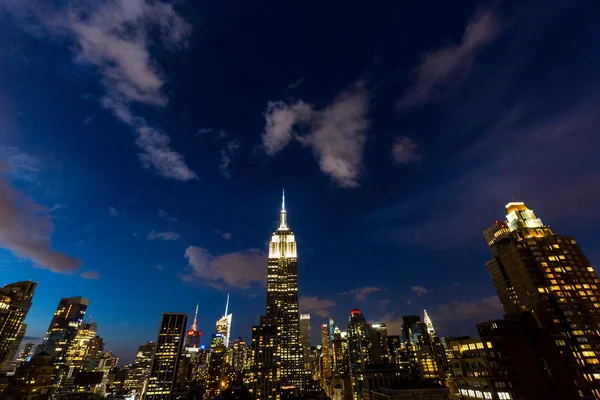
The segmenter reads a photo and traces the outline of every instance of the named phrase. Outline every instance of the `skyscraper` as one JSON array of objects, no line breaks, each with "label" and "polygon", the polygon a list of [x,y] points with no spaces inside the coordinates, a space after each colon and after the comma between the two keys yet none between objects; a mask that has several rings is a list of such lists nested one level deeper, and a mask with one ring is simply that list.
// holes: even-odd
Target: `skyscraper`
[{"label": "skyscraper", "polygon": [[186,330],[187,320],[187,316],[182,313],[164,313],[161,322],[156,343],[156,349],[152,364],[146,395],[146,399],[159,400],[166,400],[170,399],[176,382],[179,363],[182,352]]},{"label": "skyscraper", "polygon": [[[294,234],[290,229],[287,222],[287,213],[285,207],[285,196],[283,198],[278,229],[273,233],[269,247],[267,287],[266,321],[276,326],[275,349],[274,356],[277,384],[280,389],[303,391],[303,354],[299,331],[298,280],[297,248]],[[266,386],[259,382],[258,386]],[[278,398],[281,390],[277,390]],[[259,397],[264,399],[273,397]],[[265,379],[264,375],[260,379]]]},{"label": "skyscraper", "polygon": [[332,355],[332,341],[330,340],[329,329],[329,324],[321,324],[321,337],[322,341],[321,346],[321,383],[322,387],[326,390],[326,394],[329,390],[331,385],[331,379],[333,375],[332,362],[333,364]]},{"label": "skyscraper", "polygon": [[37,283],[29,281],[23,281],[6,285],[0,289],[0,371],[6,371],[15,356],[20,344],[19,336],[23,337],[20,332],[24,334],[23,327],[23,322],[31,306],[31,303]]},{"label": "skyscraper", "polygon": [[199,348],[200,344],[200,339],[203,331],[197,329],[197,319],[199,304],[197,304],[196,308],[193,322],[191,326],[186,335],[185,348]]},{"label": "skyscraper", "polygon": [[231,332],[232,315],[230,312],[228,315],[229,295],[228,293],[226,303],[225,312],[223,316],[217,321],[216,326],[216,332],[222,336],[225,348],[229,348],[230,330]]},{"label": "skyscraper", "polygon": [[305,371],[311,371],[311,349],[310,326],[310,314],[305,313],[300,315],[300,323],[301,335],[303,350],[303,359],[304,367]]},{"label": "skyscraper", "polygon": [[369,362],[368,341],[368,325],[365,316],[357,309],[352,309],[348,325],[348,340],[349,354],[352,378],[352,382],[354,397],[358,399],[362,399],[363,381],[362,373]]},{"label": "skyscraper", "polygon": [[576,381],[583,397],[592,396],[600,399],[600,305],[599,278],[574,238],[557,234],[521,202],[512,202],[506,205],[506,222],[497,221],[483,232],[494,258],[486,265],[506,314],[530,311],[543,327],[548,328],[555,337],[555,342],[564,348],[565,364],[571,366],[572,379]]},{"label": "skyscraper", "polygon": [[44,351],[54,358],[55,362],[60,365],[65,362],[65,357],[70,346],[76,337],[89,303],[87,299],[79,297],[63,298],[60,300],[52,320],[46,334],[43,345]]},{"label": "skyscraper", "polygon": [[69,346],[65,355],[65,361],[73,370],[77,370],[81,368],[87,355],[90,342],[96,335],[97,329],[97,323],[93,322],[91,323],[82,323],[80,324],[75,337]]},{"label": "skyscraper", "polygon": [[149,341],[143,345],[139,346],[134,363],[127,373],[124,384],[124,388],[130,393],[134,393],[139,394],[143,393],[146,387],[151,368],[156,346],[155,342]]}]

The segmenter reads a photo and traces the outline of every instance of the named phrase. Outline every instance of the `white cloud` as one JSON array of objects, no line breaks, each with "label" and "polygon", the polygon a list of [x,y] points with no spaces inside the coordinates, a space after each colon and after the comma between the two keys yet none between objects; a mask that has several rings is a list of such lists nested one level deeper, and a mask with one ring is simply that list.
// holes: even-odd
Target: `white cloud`
[{"label": "white cloud", "polygon": [[440,305],[431,312],[431,317],[437,325],[446,326],[457,321],[469,321],[474,324],[495,318],[499,318],[503,315],[503,310],[500,302],[497,296],[492,296],[468,301],[453,301],[449,303]]},{"label": "white cloud", "polygon": [[233,140],[227,143],[225,148],[221,152],[221,163],[219,167],[221,174],[228,179],[231,179],[231,171],[230,166],[234,153],[239,149],[240,145],[239,141]]},{"label": "white cloud", "polygon": [[222,234],[221,233],[222,238],[227,239],[225,240],[230,240],[232,238],[232,234],[227,232]]},{"label": "white cloud", "polygon": [[183,156],[171,148],[169,136],[149,124],[145,119],[134,114],[131,107],[137,104],[164,107],[168,101],[163,91],[165,79],[156,62],[151,56],[150,47],[162,44],[164,48],[173,50],[184,46],[192,27],[174,11],[173,5],[165,1],[127,0],[110,0],[101,2],[90,0],[68,2],[66,6],[60,5],[52,6],[36,0],[10,0],[2,5],[5,10],[21,21],[25,28],[32,32],[32,27],[27,25],[34,18],[40,26],[36,30],[43,29],[48,33],[59,38],[67,37],[73,41],[74,61],[92,66],[99,72],[105,93],[100,104],[113,112],[118,119],[133,128],[137,136],[136,143],[140,150],[139,158],[144,168],[151,168],[164,177],[184,181],[195,179],[196,175],[186,164]]},{"label": "white cloud", "polygon": [[157,214],[159,217],[160,218],[166,221],[171,222],[178,222],[178,219],[165,211],[161,209],[158,209]]},{"label": "white cloud", "polygon": [[226,289],[226,286],[248,289],[252,283],[258,283],[262,284],[266,281],[267,263],[267,258],[263,252],[257,249],[252,249],[215,256],[211,254],[208,250],[197,246],[189,246],[186,250],[184,255],[188,262],[190,267],[180,273],[180,278],[185,281],[203,280],[208,284],[219,289]]},{"label": "white cloud", "polygon": [[418,145],[410,138],[406,136],[395,137],[392,147],[392,156],[396,164],[408,164],[408,163],[421,161],[422,158],[418,150]]},{"label": "white cloud", "polygon": [[398,103],[398,108],[407,108],[426,103],[437,97],[445,86],[458,83],[466,77],[472,68],[477,52],[483,47],[494,41],[499,35],[501,31],[501,24],[493,8],[480,7],[469,21],[460,43],[446,46],[424,54],[420,63],[414,70],[414,82]]},{"label": "white cloud", "polygon": [[166,241],[173,241],[177,240],[181,238],[181,235],[175,232],[168,231],[166,232],[155,232],[153,229],[148,236],[148,240],[152,240],[159,239]]},{"label": "white cloud", "polygon": [[[359,186],[359,178],[363,169],[362,159],[367,137],[366,133],[370,124],[367,117],[368,99],[368,93],[363,82],[358,82],[347,90],[339,94],[333,102],[321,110],[315,110],[313,106],[307,104],[300,100],[290,105],[283,102],[269,102],[265,114],[266,124],[262,139],[265,152],[269,155],[273,155],[280,151],[293,139],[311,148],[318,161],[321,171],[332,178],[338,186],[348,188]],[[305,124],[309,132],[302,133],[294,131],[294,127]]]},{"label": "white cloud", "polygon": [[114,207],[112,206],[108,208],[108,213],[113,217],[117,217],[119,215],[119,211]]},{"label": "white cloud", "polygon": [[330,316],[330,309],[335,306],[335,302],[331,300],[325,299],[320,299],[316,296],[304,296],[299,298],[299,307],[301,312],[308,313],[312,313],[319,316],[324,318]]},{"label": "white cloud", "polygon": [[51,243],[51,236],[55,228],[49,210],[44,206],[37,203],[12,187],[5,178],[8,168],[0,165],[0,246],[9,250],[20,257],[30,259],[36,266],[61,273],[68,273],[76,270],[81,266],[81,261],[66,254],[53,249]]},{"label": "white cloud", "polygon": [[422,286],[418,285],[417,286],[413,286],[412,285],[411,290],[419,296],[423,296],[427,294],[431,291]]}]

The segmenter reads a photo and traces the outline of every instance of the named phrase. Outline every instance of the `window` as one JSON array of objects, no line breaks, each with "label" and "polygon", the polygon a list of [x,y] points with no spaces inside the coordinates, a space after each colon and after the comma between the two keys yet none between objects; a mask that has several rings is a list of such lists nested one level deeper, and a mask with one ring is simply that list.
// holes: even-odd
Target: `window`
[{"label": "window", "polygon": [[499,399],[504,400],[510,400],[511,398],[510,393],[506,392],[498,392],[498,395]]}]

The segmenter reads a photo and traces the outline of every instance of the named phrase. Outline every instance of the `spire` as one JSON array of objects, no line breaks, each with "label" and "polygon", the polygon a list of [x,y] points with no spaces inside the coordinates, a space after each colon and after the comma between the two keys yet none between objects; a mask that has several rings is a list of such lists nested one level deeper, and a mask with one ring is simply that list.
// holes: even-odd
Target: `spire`
[{"label": "spire", "polygon": [[279,230],[288,230],[289,228],[287,224],[286,218],[285,201],[285,192],[283,189],[282,200],[282,206],[280,214],[280,221]]},{"label": "spire", "polygon": [[430,334],[435,334],[435,330],[432,322],[426,310],[424,310],[424,322],[426,326],[427,332]]},{"label": "spire", "polygon": [[225,310],[225,312],[224,316],[227,316],[228,314],[229,297],[229,295],[228,293],[227,298]]},{"label": "spire", "polygon": [[199,301],[198,301],[195,312],[193,323],[190,330],[197,331],[197,317],[198,313]]}]

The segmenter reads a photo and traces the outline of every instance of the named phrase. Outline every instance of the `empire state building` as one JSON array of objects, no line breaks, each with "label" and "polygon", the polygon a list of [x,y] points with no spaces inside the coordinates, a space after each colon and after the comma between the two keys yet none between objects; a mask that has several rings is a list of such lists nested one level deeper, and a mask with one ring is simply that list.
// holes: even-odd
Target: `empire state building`
[{"label": "empire state building", "polygon": [[254,368],[256,383],[254,396],[258,399],[278,399],[281,393],[287,390],[302,391],[303,387],[303,353],[299,331],[298,278],[297,251],[295,237],[287,222],[287,212],[285,208],[285,196],[283,196],[278,229],[273,233],[269,247],[266,313],[262,316],[260,326],[253,327],[253,348],[255,352]]}]

